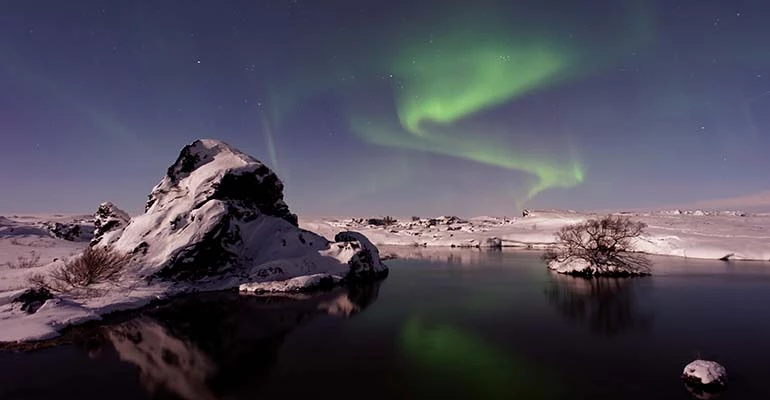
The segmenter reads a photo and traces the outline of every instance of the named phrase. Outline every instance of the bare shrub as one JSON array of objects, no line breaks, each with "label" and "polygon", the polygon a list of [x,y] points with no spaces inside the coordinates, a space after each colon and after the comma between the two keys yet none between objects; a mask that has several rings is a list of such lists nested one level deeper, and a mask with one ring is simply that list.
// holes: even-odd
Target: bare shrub
[{"label": "bare shrub", "polygon": [[86,288],[91,285],[106,282],[115,281],[119,278],[120,274],[128,265],[130,261],[130,256],[118,252],[112,249],[105,247],[89,247],[77,258],[65,262],[65,265],[51,272],[50,277],[53,288],[58,291],[64,291],[69,288],[70,289]]},{"label": "bare shrub", "polygon": [[651,262],[646,255],[634,252],[632,241],[643,234],[647,224],[642,222],[632,221],[629,217],[608,215],[600,219],[591,219],[584,222],[563,227],[560,231],[556,233],[558,247],[547,250],[544,256],[545,261],[567,262],[578,259],[584,261],[591,266],[583,273],[588,275],[639,274],[646,274],[650,272]]},{"label": "bare shrub", "polygon": [[27,276],[27,283],[35,289],[46,288],[50,289],[50,285],[49,281],[45,275],[39,273],[35,274]]},{"label": "bare shrub", "polygon": [[40,256],[36,252],[32,251],[29,257],[21,256],[17,257],[17,262],[8,262],[7,264],[9,268],[14,269],[26,269],[38,267],[40,266]]}]

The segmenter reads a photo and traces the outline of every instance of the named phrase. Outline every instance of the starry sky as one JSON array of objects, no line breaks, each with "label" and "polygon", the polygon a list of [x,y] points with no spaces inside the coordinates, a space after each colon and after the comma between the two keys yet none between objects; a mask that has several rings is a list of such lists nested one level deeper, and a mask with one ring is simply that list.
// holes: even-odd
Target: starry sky
[{"label": "starry sky", "polygon": [[262,160],[283,178],[290,207],[301,215],[510,215],[527,208],[597,209],[654,207],[764,192],[770,185],[770,2],[759,0],[473,0],[258,0],[186,1],[0,0],[0,212],[92,212],[101,201],[111,201],[132,213],[142,209],[146,196],[184,145],[198,138],[218,138]]}]

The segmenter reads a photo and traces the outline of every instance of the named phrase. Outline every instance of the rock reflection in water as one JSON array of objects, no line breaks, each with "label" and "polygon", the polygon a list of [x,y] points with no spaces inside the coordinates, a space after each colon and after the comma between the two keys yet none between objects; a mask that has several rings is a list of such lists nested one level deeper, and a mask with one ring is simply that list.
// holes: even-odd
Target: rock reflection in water
[{"label": "rock reflection in water", "polygon": [[349,317],[364,309],[377,298],[378,284],[338,289],[322,293],[273,296],[243,296],[233,293],[214,293],[179,299],[160,307],[145,311],[137,318],[104,328],[105,337],[112,345],[122,360],[136,365],[140,369],[141,382],[152,397],[177,397],[185,399],[207,400],[249,394],[253,394],[276,361],[279,350],[286,336],[293,330],[319,315],[327,314],[342,317]]},{"label": "rock reflection in water", "polygon": [[635,331],[644,331],[649,329],[652,325],[653,318],[651,312],[643,309],[637,298],[636,288],[647,278],[589,278],[575,277],[553,273],[551,283],[544,292],[548,300],[562,315],[569,319],[588,326],[591,332],[612,336]]},{"label": "rock reflection in water", "polygon": [[442,263],[450,265],[461,265],[466,266],[479,265],[488,261],[490,253],[499,253],[500,249],[453,248],[445,247],[425,247],[403,246],[379,246],[381,256],[388,258],[416,260],[422,260],[437,263]]}]

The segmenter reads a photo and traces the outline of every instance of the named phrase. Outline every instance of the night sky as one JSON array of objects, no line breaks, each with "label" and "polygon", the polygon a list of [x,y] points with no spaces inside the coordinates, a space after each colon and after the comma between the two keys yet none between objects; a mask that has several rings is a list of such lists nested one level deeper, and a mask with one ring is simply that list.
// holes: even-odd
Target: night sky
[{"label": "night sky", "polygon": [[531,1],[323,0],[184,1],[160,0],[92,1],[77,0],[1,0],[0,17],[0,212],[90,212],[107,199],[132,212],[140,211],[148,193],[184,145],[198,138],[219,138],[262,160],[283,178],[289,207],[302,215],[512,215],[522,207],[581,209],[652,207],[757,193],[770,189],[770,2],[763,0],[535,0]]}]

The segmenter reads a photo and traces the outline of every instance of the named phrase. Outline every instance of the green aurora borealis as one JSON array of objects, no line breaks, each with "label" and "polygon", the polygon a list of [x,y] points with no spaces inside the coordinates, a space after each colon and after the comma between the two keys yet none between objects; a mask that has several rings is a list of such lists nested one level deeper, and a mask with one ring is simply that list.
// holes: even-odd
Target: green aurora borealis
[{"label": "green aurora borealis", "polygon": [[460,34],[460,39],[449,36],[442,40],[434,39],[429,43],[406,50],[403,55],[397,57],[393,69],[400,82],[394,89],[393,99],[397,113],[398,127],[393,122],[394,118],[385,119],[374,116],[363,119],[356,115],[351,120],[352,130],[370,143],[447,155],[507,169],[526,172],[536,176],[536,181],[526,193],[529,198],[548,188],[573,186],[583,181],[583,171],[577,160],[567,154],[561,160],[536,151],[535,147],[514,147],[501,138],[500,132],[515,135],[511,128],[499,127],[496,132],[476,132],[456,127],[457,123],[545,86],[565,75],[572,62],[569,49],[560,49],[547,43],[526,42],[514,43]]},{"label": "green aurora borealis", "polygon": [[[381,27],[319,38],[318,43],[338,43],[346,50],[340,58],[334,49],[314,48],[308,59],[336,60],[330,64],[320,63],[304,69],[296,58],[285,84],[272,84],[273,104],[278,104],[272,118],[280,122],[292,113],[290,109],[315,94],[335,92],[344,99],[343,113],[352,133],[369,144],[402,150],[422,152],[452,157],[521,173],[526,186],[517,190],[513,202],[520,206],[543,191],[555,188],[571,188],[584,181],[586,174],[575,139],[564,133],[534,131],[494,116],[516,110],[518,100],[588,74],[607,64],[630,43],[641,44],[649,40],[650,32],[637,1],[626,1],[621,8],[627,9],[628,20],[615,21],[616,35],[597,49],[585,44],[590,38],[566,34],[557,21],[528,21],[524,18],[507,18],[472,7],[455,7],[440,16],[426,18],[411,28],[400,31]],[[365,38],[363,43],[353,47],[348,46],[354,33]],[[273,155],[272,138],[267,136],[266,141]],[[547,140],[536,140],[544,134]]]},{"label": "green aurora borealis", "polygon": [[[570,0],[422,0],[418,1],[276,0],[229,2],[130,2],[43,1],[2,3],[0,46],[0,130],[8,144],[0,159],[4,187],[16,187],[0,202],[5,210],[67,210],[80,213],[107,199],[126,202],[125,209],[142,210],[146,188],[180,147],[198,138],[219,138],[267,163],[285,183],[287,201],[297,213],[317,215],[509,215],[523,207],[591,210],[678,205],[735,194],[751,194],[766,191],[770,140],[770,53],[767,49],[769,3],[760,1]],[[131,171],[124,184],[104,188],[90,182],[110,179],[115,171]],[[37,180],[49,181],[62,196],[45,196]],[[70,157],[84,152],[104,157]],[[62,175],[50,180],[53,169]]]},{"label": "green aurora borealis", "polygon": [[401,334],[400,343],[404,355],[414,362],[419,371],[417,375],[429,388],[443,387],[450,391],[460,386],[465,393],[474,393],[478,399],[524,398],[561,398],[557,395],[563,390],[557,382],[553,382],[553,376],[526,360],[513,357],[501,349],[483,339],[452,325],[430,325],[416,315],[405,321]]}]

